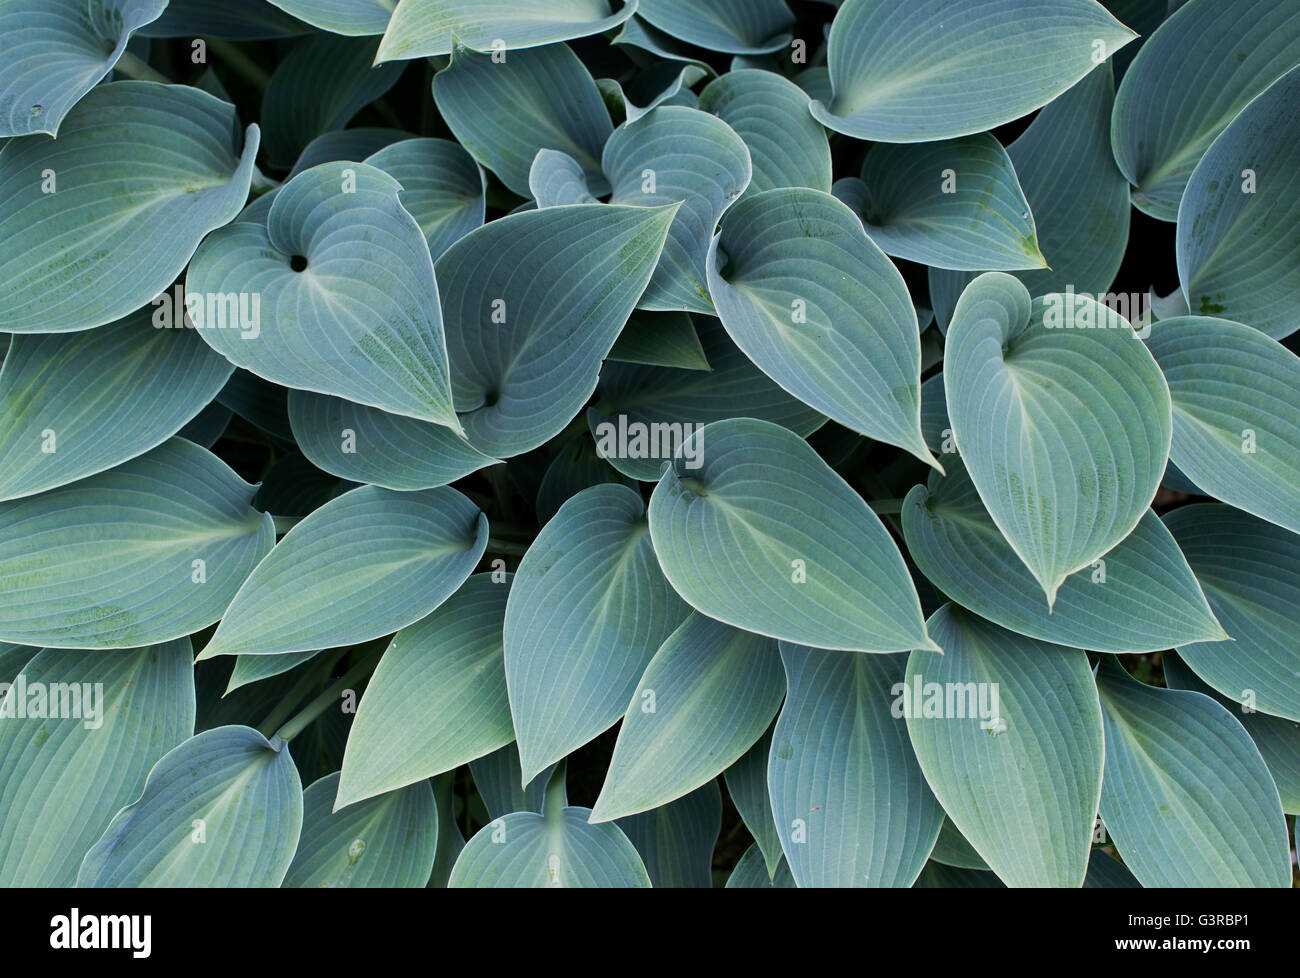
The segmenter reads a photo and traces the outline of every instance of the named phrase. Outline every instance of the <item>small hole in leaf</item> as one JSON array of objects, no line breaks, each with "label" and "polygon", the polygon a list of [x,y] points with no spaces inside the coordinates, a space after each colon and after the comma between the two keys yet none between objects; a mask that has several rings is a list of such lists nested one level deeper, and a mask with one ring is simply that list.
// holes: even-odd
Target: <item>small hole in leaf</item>
[{"label": "small hole in leaf", "polygon": [[306,257],[299,255],[293,255],[290,260],[290,267],[295,272],[302,272],[308,267],[308,261]]}]

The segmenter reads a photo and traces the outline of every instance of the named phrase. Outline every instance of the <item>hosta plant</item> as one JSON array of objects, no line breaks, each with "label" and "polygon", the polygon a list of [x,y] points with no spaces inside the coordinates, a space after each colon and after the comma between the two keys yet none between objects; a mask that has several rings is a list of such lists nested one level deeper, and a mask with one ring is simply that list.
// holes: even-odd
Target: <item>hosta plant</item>
[{"label": "hosta plant", "polygon": [[1300,9],[1291,0],[163,0],[0,0],[0,883],[7,886],[402,887],[1289,887],[1300,788]]}]

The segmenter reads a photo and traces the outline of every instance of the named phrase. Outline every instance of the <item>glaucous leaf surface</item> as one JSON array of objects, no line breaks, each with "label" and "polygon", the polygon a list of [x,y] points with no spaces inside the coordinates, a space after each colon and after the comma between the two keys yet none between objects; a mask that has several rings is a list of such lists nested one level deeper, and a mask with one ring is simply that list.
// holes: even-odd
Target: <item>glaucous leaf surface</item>
[{"label": "glaucous leaf surface", "polygon": [[521,562],[511,587],[504,620],[505,671],[525,782],[615,723],[626,710],[643,672],[664,642],[690,612],[659,568],[639,493],[623,485],[597,485],[576,494],[547,522]]},{"label": "glaucous leaf surface", "polygon": [[108,471],[34,496],[0,503],[0,590],[7,596],[0,606],[0,640],[45,647],[84,649],[127,649],[179,639],[219,620],[243,581],[274,543],[273,519],[249,506],[255,489],[243,481],[216,456],[183,439],[173,438],[147,453]]},{"label": "glaucous leaf surface", "polygon": [[1239,722],[1216,701],[1200,693],[1146,686],[1131,678],[1113,659],[1105,658],[1097,676],[1106,742],[1105,771],[1099,813],[1125,862],[1143,886],[1188,887],[1290,887],[1291,872],[1286,827],[1276,787],[1258,751]]},{"label": "glaucous leaf surface", "polygon": [[438,824],[432,787],[426,779],[335,811],[340,776],[337,772],[315,782],[303,792],[303,820],[300,841],[282,886],[323,888],[404,887],[425,887],[432,873],[437,846]]},{"label": "glaucous leaf surface", "polygon": [[826,648],[838,646],[857,651],[886,652],[935,647],[927,636],[916,593],[896,545],[864,501],[795,434],[777,425],[748,418],[710,424],[693,434],[656,485],[649,507],[650,531],[661,568],[673,587],[697,610],[710,617],[769,637]]},{"label": "glaucous leaf surface", "polygon": [[767,776],[773,813],[790,873],[801,887],[905,887],[913,884],[933,847],[944,816],[919,767],[901,713],[895,710],[896,684],[904,678],[905,656],[868,656],[853,652],[816,649],[781,642],[789,694],[773,733]]},{"label": "glaucous leaf surface", "polygon": [[83,0],[14,0],[0,8],[0,138],[40,133],[57,136],[60,124],[71,108],[112,70],[136,30],[156,20],[167,5],[166,0],[103,0],[93,3]]},{"label": "glaucous leaf surface", "polygon": [[1132,202],[1141,211],[1164,221],[1176,221],[1184,189],[1201,156],[1250,101],[1300,61],[1300,11],[1288,0],[1237,0],[1229,6],[1213,0],[1189,0],[1173,13],[1143,44],[1117,91],[1111,134],[1115,162],[1133,187]]},{"label": "glaucous leaf surface", "polygon": [[1130,534],[1153,500],[1168,457],[1172,432],[1170,394],[1159,367],[1124,319],[1091,298],[1058,294],[1034,301],[1022,283],[1004,273],[987,273],[966,286],[948,330],[944,370],[946,401],[956,445],[992,519],[1044,589],[1049,609],[1065,578],[1096,560]]},{"label": "glaucous leaf surface", "polygon": [[1024,638],[948,603],[929,620],[928,628],[945,653],[916,652],[910,657],[901,697],[911,742],[928,783],[957,829],[1007,886],[1078,887],[1084,882],[1102,782],[1103,734],[1096,689],[1084,652]]},{"label": "glaucous leaf surface", "polygon": [[833,99],[812,101],[812,114],[828,128],[864,140],[901,143],[933,141],[985,131],[1036,110],[1071,87],[1090,70],[1136,36],[1093,0],[917,0],[902,5],[886,0],[844,0],[830,27],[827,56]]},{"label": "glaucous leaf surface", "polygon": [[722,816],[722,801],[716,780],[710,780],[698,789],[670,803],[639,814],[620,819],[617,823],[641,855],[652,886],[664,888],[712,888],[712,853],[718,840]]},{"label": "glaucous leaf surface", "polygon": [[933,462],[920,433],[920,344],[915,312],[903,278],[882,251],[872,243],[851,211],[829,194],[806,189],[778,189],[744,199],[725,216],[708,257],[708,284],[722,322],[738,348],[782,388],[827,416],[856,431],[903,448],[927,462]]},{"label": "glaucous leaf surface", "polygon": [[530,48],[608,31],[627,20],[637,9],[637,0],[399,0],[380,44],[378,60],[410,59],[450,54],[456,42],[478,51]]},{"label": "glaucous leaf surface", "polygon": [[[1300,100],[1300,64],[1252,100],[1206,150],[1189,179],[1179,208],[1177,255],[1180,283],[1190,308],[1194,313],[1219,315],[1254,327],[1276,339],[1283,339],[1300,329],[1294,298],[1300,287]],[[1297,39],[1294,56],[1300,63],[1300,43]]]},{"label": "glaucous leaf surface", "polygon": [[232,373],[234,367],[178,321],[173,328],[156,328],[157,309],[147,308],[101,329],[65,334],[20,334],[13,337],[0,374],[0,500],[28,496],[102,472],[153,448],[177,433],[216,397]]},{"label": "glaucous leaf surface", "polygon": [[268,0],[272,4],[301,21],[336,34],[351,36],[382,35],[385,31],[398,0]]},{"label": "glaucous leaf surface", "polygon": [[240,310],[233,329],[228,315],[199,329],[200,335],[229,361],[281,386],[338,396],[409,417],[460,429],[455,415],[439,299],[429,248],[419,224],[399,203],[400,183],[370,164],[323,163],[294,177],[277,194],[263,223],[239,221],[210,236],[195,256],[186,279],[187,290],[205,297],[238,296]]},{"label": "glaucous leaf surface", "polygon": [[504,666],[502,630],[511,575],[498,582],[494,573],[473,575],[433,613],[397,632],[371,678],[351,726],[338,791],[340,807],[420,782],[505,746],[514,739]]},{"label": "glaucous leaf surface", "polygon": [[417,220],[428,244],[431,256],[436,260],[452,243],[483,224],[485,219],[485,177],[471,155],[457,143],[440,139],[405,139],[389,144],[366,158],[365,162],[386,172],[401,184],[399,199],[405,209]]},{"label": "glaucous leaf surface", "polygon": [[405,493],[364,485],[326,503],[296,525],[255,568],[234,597],[200,658],[240,654],[275,654],[355,644],[390,634],[423,618],[454,593],[469,576],[487,545],[487,518],[468,498],[448,487]]},{"label": "glaucous leaf surface", "polygon": [[668,35],[712,51],[736,54],[760,54],[779,50],[790,44],[794,18],[785,0],[640,0],[637,10],[639,17]]},{"label": "glaucous leaf surface", "polygon": [[785,693],[777,641],[728,626],[695,612],[667,638],[646,667],[627,708],[604,783],[593,810],[592,821],[608,821],[659,808],[711,781],[745,752],[771,724]]},{"label": "glaucous leaf surface", "polygon": [[96,87],[67,114],[56,138],[9,139],[0,150],[0,281],[5,282],[5,301],[0,307],[0,330],[13,333],[68,332],[89,329],[119,320],[164,292],[186,266],[204,236],[234,219],[247,197],[259,143],[259,128],[250,125],[240,145],[234,108],[197,88],[124,80]]},{"label": "glaucous leaf surface", "polygon": [[137,797],[154,762],[193,734],[196,714],[191,642],[184,638],[159,645],[99,656],[79,650],[45,649],[21,667],[21,675],[3,675],[6,690],[0,702],[0,773],[5,788],[0,795],[0,823],[9,842],[0,853],[0,885],[7,887],[69,887],[74,885],[82,857],[100,837],[117,811]]}]

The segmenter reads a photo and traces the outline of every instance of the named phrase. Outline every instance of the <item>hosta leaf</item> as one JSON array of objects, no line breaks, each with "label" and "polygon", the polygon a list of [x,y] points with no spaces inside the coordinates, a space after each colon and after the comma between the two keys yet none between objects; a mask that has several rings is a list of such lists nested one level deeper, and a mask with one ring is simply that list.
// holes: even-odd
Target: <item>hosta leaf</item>
[{"label": "hosta leaf", "polygon": [[637,11],[639,16],[655,27],[671,36],[712,51],[737,54],[744,53],[752,54],[777,51],[791,43],[794,18],[784,0],[640,0]]},{"label": "hosta leaf", "polygon": [[[1111,135],[1115,160],[1134,189],[1132,203],[1148,215],[1173,222],[1190,175],[1211,143],[1253,98],[1300,61],[1300,11],[1288,0],[1238,0],[1229,6],[1214,0],[1191,0],[1172,14],[1143,44],[1117,91]],[[1242,179],[1239,172],[1225,181],[1235,185]],[[1272,145],[1277,149],[1286,149],[1281,139]]]},{"label": "hosta leaf", "polygon": [[[1220,315],[1256,328],[1279,340],[1300,329],[1294,298],[1300,287],[1300,108],[1300,67],[1296,67],[1258,96],[1227,126],[1205,153],[1188,181],[1178,213],[1177,260],[1181,285],[1192,312]],[[1296,37],[1294,56],[1300,62],[1300,37]]]},{"label": "hosta leaf", "polygon": [[1252,327],[1219,319],[1196,317],[1161,320],[1146,342],[1166,376],[1173,404],[1174,431],[1170,458],[1204,493],[1300,534],[1300,458],[1295,449],[1300,440],[1300,357]]},{"label": "hosta leaf", "polygon": [[[600,154],[613,126],[592,75],[566,44],[554,44],[511,53],[504,59],[459,47],[453,52],[451,66],[434,76],[434,96],[441,114],[460,143],[512,191],[529,196],[529,171],[539,150],[560,151],[579,163],[595,194],[606,194],[609,189],[600,171]],[[512,107],[507,117],[494,110],[503,104]]]},{"label": "hosta leaf", "polygon": [[901,701],[913,747],[926,779],[955,826],[993,870],[1008,886],[1079,887],[1084,881],[1101,787],[1103,764],[1103,734],[1096,690],[1084,652],[1024,638],[948,603],[929,620],[928,627],[945,655],[917,651],[910,657]]},{"label": "hosta leaf", "polygon": [[151,768],[141,796],[118,812],[98,842],[86,853],[77,877],[77,887],[280,887],[293,858],[303,821],[303,793],[298,773],[284,741],[270,742],[258,732],[245,726],[225,726],[199,733],[168,752]]},{"label": "hosta leaf", "polygon": [[325,163],[299,174],[279,191],[268,213],[266,226],[242,220],[212,235],[198,251],[187,275],[187,291],[204,297],[255,296],[259,312],[250,326],[242,306],[236,329],[225,318],[198,330],[209,344],[239,366],[282,386],[332,394],[395,413],[457,428],[438,298],[428,246],[418,223],[399,203],[400,185],[386,173],[365,163]]},{"label": "hosta leaf", "polygon": [[227,428],[234,413],[217,401],[213,401],[177,432],[178,436],[191,441],[205,448],[211,449]]},{"label": "hosta leaf", "polygon": [[1043,268],[1047,263],[1039,249],[1034,218],[1008,154],[993,136],[983,133],[952,140],[910,145],[877,144],[865,157],[860,178],[836,181],[835,194],[861,218],[871,239],[886,253],[941,269],[1011,269]]},{"label": "hosta leaf", "polygon": [[351,36],[365,36],[382,35],[385,31],[398,0],[268,0],[275,6],[308,24],[336,34]]},{"label": "hosta leaf", "polygon": [[295,439],[303,453],[314,465],[343,479],[403,491],[433,488],[449,484],[497,461],[472,448],[463,438],[444,426],[394,414],[332,396],[293,390],[288,397],[289,419]]},{"label": "hosta leaf", "polygon": [[1167,687],[1174,689],[1190,690],[1211,696],[1223,705],[1243,726],[1260,752],[1278,789],[1284,812],[1294,815],[1300,814],[1300,723],[1254,710],[1254,706],[1224,695],[1205,683],[1175,654],[1167,653],[1162,656],[1161,664]]},{"label": "hosta leaf", "polygon": [[608,359],[623,362],[665,367],[707,371],[711,368],[690,314],[682,312],[653,313],[635,310],[609,354]]},{"label": "hosta leaf", "polygon": [[760,849],[770,878],[775,875],[783,857],[779,831],[775,823],[767,780],[767,768],[773,733],[769,728],[743,755],[727,768],[724,774],[728,792],[746,827]]},{"label": "hosta leaf", "polygon": [[[289,179],[308,169],[321,163],[343,160],[364,161],[384,148],[400,141],[413,141],[409,132],[397,129],[370,127],[358,127],[325,132],[311,140],[299,155],[289,175]],[[256,206],[269,206],[275,192],[274,187],[242,212],[240,219],[248,219]],[[265,214],[261,213],[258,219],[265,221]]]},{"label": "hosta leaf", "polygon": [[407,494],[365,485],[326,503],[295,526],[258,565],[237,593],[200,658],[237,654],[271,654],[350,645],[384,636],[423,618],[450,596],[472,572],[487,543],[487,518],[465,497],[448,486]]},{"label": "hosta leaf", "polygon": [[659,311],[678,309],[712,314],[714,307],[707,288],[706,259],[717,222],[730,205],[746,190],[751,178],[750,153],[739,135],[718,118],[693,108],[669,105],[656,108],[635,122],[619,126],[606,142],[602,159],[603,171],[613,189],[610,203],[653,207],[680,202],[657,268],[639,304],[640,308]]},{"label": "hosta leaf", "polygon": [[1221,504],[1199,504],[1176,509],[1165,516],[1165,524],[1174,536],[1210,600],[1210,604],[1234,642],[1178,645],[1179,653],[1195,673],[1225,696],[1264,712],[1300,722],[1300,583],[1300,536]]},{"label": "hosta leaf", "polygon": [[0,138],[38,133],[56,134],[69,109],[110,72],[124,52],[133,32],[157,19],[167,5],[166,0],[102,0],[96,3],[79,0],[15,0],[0,10]]},{"label": "hosta leaf", "polygon": [[727,214],[708,257],[708,284],[726,331],[751,360],[789,393],[849,428],[903,448],[927,462],[933,462],[920,433],[920,344],[915,312],[902,275],[868,237],[853,212],[829,194],[807,189],[778,189],[746,198]]},{"label": "hosta leaf", "polygon": [[465,840],[455,817],[453,792],[456,773],[450,772],[436,778],[432,782],[439,823],[437,851],[431,878],[427,886],[437,888],[446,888],[454,864],[465,844]]},{"label": "hosta leaf", "polygon": [[690,62],[712,71],[701,58],[701,52],[692,46],[648,23],[641,16],[632,16],[622,24],[618,32],[611,40],[611,44],[636,48],[663,59]]},{"label": "hosta leaf", "polygon": [[618,824],[641,855],[652,886],[666,888],[712,888],[712,860],[721,825],[722,805],[718,784],[713,780],[672,803],[619,820]]},{"label": "hosta leaf", "polygon": [[563,764],[548,785],[542,812],[515,812],[493,820],[469,840],[454,866],[449,883],[452,888],[531,888],[554,887],[620,888],[651,887],[641,856],[620,828],[611,823],[588,824],[589,809],[567,805],[563,784],[564,768]]},{"label": "hosta leaf", "polygon": [[366,105],[385,94],[396,82],[405,66],[399,63],[373,67],[378,42],[348,38],[321,32],[310,37],[294,48],[275,70],[266,89],[261,116],[267,154],[273,164],[287,169],[314,138],[327,131],[342,129]]},{"label": "hosta leaf", "polygon": [[10,683],[27,663],[37,655],[40,650],[29,646],[0,642],[0,683]]},{"label": "hosta leaf", "polygon": [[485,177],[472,157],[457,143],[439,139],[409,139],[389,144],[364,161],[387,172],[403,186],[399,198],[403,206],[418,222],[428,244],[431,255],[435,261],[452,243],[483,224],[485,217]]},{"label": "hosta leaf", "polygon": [[234,107],[195,88],[126,80],[96,87],[63,121],[58,139],[37,138],[9,140],[0,151],[0,276],[5,286],[5,301],[0,311],[0,330],[17,333],[78,331],[113,322],[140,308],[169,287],[187,264],[204,235],[232,220],[246,201],[259,142],[258,128],[249,126],[240,157]]},{"label": "hosta leaf", "polygon": [[698,108],[698,97],[689,89],[704,78],[713,76],[712,70],[703,65],[661,62],[646,68],[628,82],[626,93],[622,85],[611,79],[602,79],[597,82],[609,112],[619,124],[635,122],[659,105],[683,105],[690,108]]},{"label": "hosta leaf", "polygon": [[148,308],[106,328],[69,334],[15,335],[0,373],[0,500],[27,496],[101,472],[159,445],[173,435],[216,396],[234,368],[188,329],[154,329]]},{"label": "hosta leaf", "polygon": [[862,139],[884,142],[923,142],[971,134],[1016,119],[1054,99],[1135,36],[1093,0],[921,0],[902,5],[886,0],[846,0],[832,22],[828,44],[828,63],[834,96],[829,104],[813,101],[812,114],[828,128]]},{"label": "hosta leaf", "polygon": [[503,662],[502,629],[510,583],[494,581],[492,573],[471,576],[462,587],[431,614],[397,633],[370,680],[349,734],[338,801],[340,807],[424,780],[503,747],[514,739]]},{"label": "hosta leaf", "polygon": [[980,871],[955,867],[932,860],[926,864],[914,885],[917,888],[1007,888],[992,871]]},{"label": "hosta leaf", "polygon": [[796,884],[782,856],[774,875],[769,875],[769,871],[764,862],[764,855],[757,844],[753,844],[742,855],[725,884],[725,888],[796,888]]},{"label": "hosta leaf", "polygon": [[539,208],[578,204],[593,204],[601,202],[591,191],[582,165],[572,157],[558,150],[540,149],[533,161],[528,176],[529,191]]},{"label": "hosta leaf", "polygon": [[[1110,147],[1110,119],[1115,90],[1109,61],[1093,70],[1073,87],[1043,108],[1026,131],[1006,149],[1032,214],[1040,250],[1052,267],[1014,272],[1034,296],[1067,290],[1096,294],[1107,294],[1123,259],[1129,235],[1130,209],[1128,183],[1116,166]],[[958,297],[974,274],[932,268],[929,273],[930,296],[940,328],[946,329]]]},{"label": "hosta leaf", "polygon": [[820,650],[781,643],[789,693],[773,733],[768,775],[773,811],[790,871],[801,887],[908,887],[915,881],[935,843],[944,816],[916,762],[902,717],[893,710],[894,685],[902,680],[907,660],[902,656],[866,656],[850,652]]},{"label": "hosta leaf", "polygon": [[[698,319],[700,343],[712,371],[691,370],[606,363],[601,372],[597,405],[588,411],[589,427],[600,445],[602,434],[617,433],[621,424],[629,432],[681,432],[684,438],[698,426],[734,417],[750,417],[779,424],[805,437],[827,422],[825,417],[788,394],[764,374],[737,348],[718,319]],[[618,471],[644,482],[659,479],[664,463],[670,460],[678,445],[672,443],[665,452],[662,438],[644,454],[619,451],[605,455]]]},{"label": "hosta leaf", "polygon": [[0,616],[0,640],[47,647],[89,649],[130,648],[172,640],[196,631],[219,619],[238,588],[275,541],[272,518],[249,507],[254,491],[212,453],[175,437],[155,449],[112,470],[32,497],[0,503]]},{"label": "hosta leaf", "polygon": [[547,469],[538,490],[535,506],[539,521],[543,525],[556,514],[564,502],[583,489],[602,484],[625,484],[636,489],[632,480],[618,472],[605,460],[601,458],[593,441],[580,433],[565,444]]},{"label": "hosta leaf", "polygon": [[1124,319],[1091,298],[1065,295],[1033,300],[1022,283],[1003,273],[986,273],[968,286],[959,300],[948,331],[944,371],[946,399],[956,445],[992,519],[1043,588],[1050,609],[1065,578],[1104,555],[1131,532],[1154,498],[1168,457],[1172,428],[1169,392],[1160,369]]},{"label": "hosta leaf", "polygon": [[831,155],[825,132],[808,111],[809,97],[802,89],[777,73],[757,70],[741,70],[727,73],[709,84],[700,95],[699,108],[720,118],[744,140],[751,154],[752,179],[746,194],[752,194],[782,187],[804,187],[829,192],[832,180]]},{"label": "hosta leaf", "polygon": [[817,647],[882,652],[934,647],[926,633],[916,592],[894,541],[867,504],[796,435],[776,425],[748,418],[710,424],[692,435],[656,486],[649,507],[650,530],[661,567],[674,588],[695,608],[710,617],[756,633]]},{"label": "hosta leaf", "polygon": [[425,887],[432,873],[437,845],[438,824],[432,788],[427,779],[335,812],[335,796],[339,786],[338,772],[316,781],[304,791],[302,833],[294,859],[283,883],[284,887],[352,888],[375,887]]},{"label": "hosta leaf", "polygon": [[1277,790],[1258,751],[1241,725],[1222,706],[1204,694],[1145,686],[1129,677],[1113,659],[1105,658],[1097,678],[1105,730],[1105,769],[1100,814],[1122,858],[1144,887],[1290,887],[1291,873],[1286,827]]},{"label": "hosta leaf", "polygon": [[600,366],[649,281],[676,209],[580,205],[519,213],[492,222],[454,243],[437,262],[456,404],[469,441],[478,450],[502,459],[529,451],[555,436],[577,415],[594,390]]},{"label": "hosta leaf", "polygon": [[777,643],[693,613],[667,638],[647,666],[628,705],[605,781],[593,810],[592,821],[606,821],[650,810],[682,797],[715,777],[742,755],[768,729],[785,692]]},{"label": "hosta leaf", "polygon": [[287,406],[288,391],[245,370],[236,369],[223,389],[217,396],[217,402],[231,410],[235,414],[272,438],[291,445],[295,437],[288,419]]},{"label": "hosta leaf", "polygon": [[625,711],[645,667],[689,610],[668,584],[657,565],[639,494],[623,485],[597,485],[577,494],[548,522],[521,561],[507,605],[504,625],[505,671],[525,782],[613,724]]},{"label": "hosta leaf", "polygon": [[608,31],[627,20],[637,9],[636,0],[399,0],[380,45],[378,60],[409,59],[452,53],[456,39],[474,50],[530,48]]},{"label": "hosta leaf", "polygon": [[238,655],[224,694],[228,695],[235,690],[250,684],[281,675],[292,670],[317,656],[320,650],[307,650],[307,651],[277,655]]},{"label": "hosta leaf", "polygon": [[[5,787],[0,797],[0,833],[7,841],[0,853],[0,883],[5,886],[68,887],[74,884],[82,856],[97,840],[118,810],[137,797],[154,762],[194,733],[195,701],[192,650],[188,637],[164,644],[108,655],[52,649],[42,651],[23,667],[21,680],[0,701],[0,773]],[[50,719],[33,718],[33,692],[41,692],[42,713],[54,713]]]},{"label": "hosta leaf", "polygon": [[1050,613],[1031,574],[992,522],[959,458],[945,454],[948,477],[932,474],[928,486],[915,486],[902,505],[902,526],[910,556],[934,586],[964,607],[1015,632],[1050,643],[1107,652],[1152,652],[1189,642],[1216,642],[1226,638],[1177,544],[1152,511],[1144,515],[1133,532],[1093,565],[1065,579]]}]

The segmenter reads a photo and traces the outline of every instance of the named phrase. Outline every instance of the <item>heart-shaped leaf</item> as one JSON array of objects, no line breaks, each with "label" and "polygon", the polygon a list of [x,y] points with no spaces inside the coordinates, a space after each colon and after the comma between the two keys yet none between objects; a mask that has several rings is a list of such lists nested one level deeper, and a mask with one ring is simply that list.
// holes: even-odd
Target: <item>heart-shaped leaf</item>
[{"label": "heart-shaped leaf", "polygon": [[234,107],[192,87],[125,81],[98,86],[72,109],[61,126],[57,141],[41,137],[9,140],[0,151],[0,281],[5,282],[5,301],[0,311],[0,330],[17,333],[78,331],[114,322],[143,306],[174,283],[206,234],[232,220],[246,201],[260,138],[257,126],[248,127],[241,156],[237,148],[238,130]]},{"label": "heart-shaped leaf", "polygon": [[650,532],[663,574],[689,603],[708,617],[763,635],[816,647],[881,652],[934,647],[925,630],[918,597],[897,547],[868,505],[800,437],[777,425],[749,418],[710,423],[690,436],[656,486],[649,507]]},{"label": "heart-shaped leaf", "polygon": [[920,344],[915,311],[902,275],[868,237],[853,212],[829,194],[809,189],[778,189],[745,198],[725,216],[707,261],[709,289],[728,334],[753,362],[791,394],[849,428],[907,450],[934,465],[920,432]]},{"label": "heart-shaped leaf", "polygon": [[1136,36],[1093,0],[929,0],[914,0],[902,6],[889,0],[845,0],[831,26],[826,53],[834,98],[827,104],[814,100],[812,114],[828,128],[862,139],[884,142],[924,142],[971,134],[1009,122],[1051,101]]},{"label": "heart-shaped leaf", "polygon": [[885,253],[942,269],[1004,269],[1044,268],[1047,263],[1039,248],[1034,217],[1007,152],[993,136],[983,133],[951,140],[909,145],[877,144],[864,159],[860,179],[848,178],[836,182],[835,192],[862,220],[870,237]]},{"label": "heart-shaped leaf", "polygon": [[851,652],[819,650],[782,642],[780,647],[788,684],[787,699],[773,733],[768,775],[773,811],[791,874],[801,887],[878,887],[911,886],[935,843],[944,816],[917,763],[901,715],[893,712],[894,688],[902,679],[907,659],[903,656],[866,656]]},{"label": "heart-shaped leaf", "polygon": [[250,507],[255,488],[245,483],[216,456],[183,439],[173,438],[151,451],[112,470],[31,497],[0,503],[0,612],[0,640],[55,648],[120,649],[169,641],[196,632],[220,618],[239,586],[274,543],[273,518]]},{"label": "heart-shaped leaf", "polygon": [[493,573],[475,575],[430,615],[396,633],[370,680],[350,730],[342,767],[343,781],[339,787],[338,808],[425,780],[503,747],[514,739],[504,671],[502,629],[510,580],[495,582]]},{"label": "heart-shaped leaf", "polygon": [[948,330],[944,371],[946,399],[956,445],[992,519],[1043,588],[1050,609],[1065,578],[1096,560],[1129,535],[1153,500],[1168,457],[1172,428],[1169,391],[1158,366],[1125,320],[1093,299],[1064,293],[1033,301],[1023,283],[1004,273],[985,273],[965,288]]},{"label": "heart-shaped leaf", "polygon": [[601,792],[594,806],[592,821],[608,821],[653,809],[682,797],[711,780],[741,756],[763,734],[775,716],[785,692],[777,643],[693,613],[668,637],[647,666],[628,705]]},{"label": "heart-shaped leaf", "polygon": [[1010,887],[1079,887],[1085,878],[1102,783],[1104,735],[1096,691],[1085,652],[1024,638],[948,603],[929,620],[928,628],[945,655],[917,652],[910,657],[904,687],[897,689],[916,756],[929,784],[955,826],[993,870]]},{"label": "heart-shaped leaf", "polygon": [[451,401],[451,384],[432,260],[421,227],[399,202],[400,184],[385,172],[365,163],[324,163],[294,177],[277,193],[264,225],[242,220],[212,235],[198,251],[187,275],[187,293],[203,297],[205,309],[236,295],[242,306],[234,329],[226,316],[205,314],[199,335],[229,360],[278,385],[335,395],[391,412],[459,429]]},{"label": "heart-shaped leaf", "polygon": [[453,244],[436,263],[437,275],[444,284],[442,299],[456,407],[473,448],[501,459],[524,453],[554,437],[577,415],[594,390],[601,364],[643,292],[657,263],[676,208],[638,208],[588,205],[550,208],[510,215],[476,230]]},{"label": "heart-shaped leaf", "polygon": [[547,523],[522,560],[511,589],[504,622],[505,670],[525,781],[611,726],[625,711],[643,671],[661,645],[690,611],[665,580],[656,562],[640,495],[623,485],[596,485],[577,494]]},{"label": "heart-shaped leaf", "polygon": [[487,545],[487,519],[470,500],[448,487],[405,493],[364,485],[324,504],[292,528],[247,577],[199,659],[220,655],[285,653],[356,644],[390,634],[425,617],[451,595],[471,573]]},{"label": "heart-shaped leaf", "polygon": [[148,774],[141,796],[118,812],[101,837],[86,854],[77,877],[77,887],[280,887],[293,859],[303,821],[303,793],[298,773],[284,741],[270,742],[258,732],[243,726],[225,726],[199,733],[167,753]]}]

